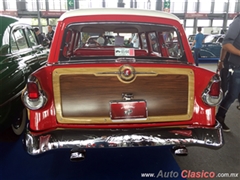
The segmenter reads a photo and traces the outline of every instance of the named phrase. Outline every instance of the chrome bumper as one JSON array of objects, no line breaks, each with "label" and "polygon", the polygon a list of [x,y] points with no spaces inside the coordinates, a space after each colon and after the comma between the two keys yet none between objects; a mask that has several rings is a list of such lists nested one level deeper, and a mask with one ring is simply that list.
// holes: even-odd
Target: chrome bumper
[{"label": "chrome bumper", "polygon": [[26,132],[24,139],[24,144],[27,152],[32,155],[37,155],[45,152],[50,150],[66,148],[83,148],[81,149],[90,148],[94,148],[129,147],[152,146],[182,146],[201,146],[211,148],[219,148],[223,146],[223,136],[221,126],[218,122],[215,127],[209,128],[156,128],[134,129],[90,129],[66,130],[62,129],[56,130],[46,133],[39,135],[34,135],[29,131]]}]

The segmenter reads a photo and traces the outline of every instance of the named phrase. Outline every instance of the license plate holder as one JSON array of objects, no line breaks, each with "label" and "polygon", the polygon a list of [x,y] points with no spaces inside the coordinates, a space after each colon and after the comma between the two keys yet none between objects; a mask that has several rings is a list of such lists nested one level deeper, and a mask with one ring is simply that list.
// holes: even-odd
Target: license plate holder
[{"label": "license plate holder", "polygon": [[127,101],[110,101],[110,116],[112,121],[122,121],[147,120],[148,113],[147,110],[147,104],[145,100],[131,100]]}]

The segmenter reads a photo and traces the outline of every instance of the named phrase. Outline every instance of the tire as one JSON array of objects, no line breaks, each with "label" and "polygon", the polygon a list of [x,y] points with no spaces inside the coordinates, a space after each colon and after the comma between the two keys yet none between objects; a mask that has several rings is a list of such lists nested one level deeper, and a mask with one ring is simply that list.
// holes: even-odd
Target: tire
[{"label": "tire", "polygon": [[12,131],[16,136],[20,136],[23,132],[25,130],[27,119],[27,112],[26,108],[22,108],[24,109],[21,111],[20,111],[19,115],[15,121],[15,122],[12,123],[11,127]]},{"label": "tire", "polygon": [[240,105],[236,107],[238,108],[236,109],[240,110]]}]

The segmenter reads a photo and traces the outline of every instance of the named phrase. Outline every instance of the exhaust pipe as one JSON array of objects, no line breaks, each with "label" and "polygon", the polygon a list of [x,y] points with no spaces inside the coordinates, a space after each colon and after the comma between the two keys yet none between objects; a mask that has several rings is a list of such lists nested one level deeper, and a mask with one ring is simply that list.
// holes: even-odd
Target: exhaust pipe
[{"label": "exhaust pipe", "polygon": [[77,148],[73,148],[71,151],[70,157],[70,161],[74,162],[78,162],[84,160],[85,159],[86,151],[85,149]]},{"label": "exhaust pipe", "polygon": [[186,147],[184,146],[173,146],[173,148],[172,149],[174,154],[180,156],[187,156],[188,155],[188,151]]}]

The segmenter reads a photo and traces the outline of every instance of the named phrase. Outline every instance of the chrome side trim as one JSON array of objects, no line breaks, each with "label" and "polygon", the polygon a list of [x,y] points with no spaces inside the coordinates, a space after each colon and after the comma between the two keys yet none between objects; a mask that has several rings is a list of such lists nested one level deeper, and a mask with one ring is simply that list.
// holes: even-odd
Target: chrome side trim
[{"label": "chrome side trim", "polygon": [[0,70],[0,74],[4,72],[10,68],[8,66],[4,68],[5,69]]},{"label": "chrome side trim", "polygon": [[41,134],[35,135],[29,131],[26,132],[24,139],[24,145],[27,152],[32,155],[36,155],[52,150],[65,148],[69,149],[76,148],[98,148],[129,147],[152,146],[176,146],[180,145],[193,146],[201,146],[209,148],[213,148],[217,149],[222,147],[224,143],[221,125],[217,122],[216,126],[211,128],[156,128],[134,129],[85,129],[71,130],[61,129],[48,132]]},{"label": "chrome side trim", "polygon": [[0,108],[6,104],[21,96],[23,89],[22,90],[9,99],[3,103],[1,105],[0,103]]},{"label": "chrome side trim", "polygon": [[[149,75],[147,74],[153,75],[157,75],[157,73],[153,72],[134,72],[134,74],[144,74]],[[101,72],[95,74],[121,74],[121,72],[117,71],[119,72]]]}]

